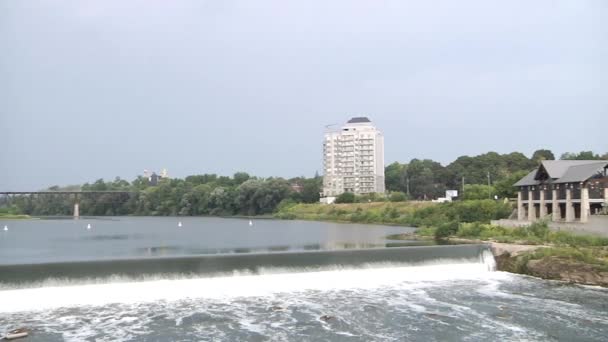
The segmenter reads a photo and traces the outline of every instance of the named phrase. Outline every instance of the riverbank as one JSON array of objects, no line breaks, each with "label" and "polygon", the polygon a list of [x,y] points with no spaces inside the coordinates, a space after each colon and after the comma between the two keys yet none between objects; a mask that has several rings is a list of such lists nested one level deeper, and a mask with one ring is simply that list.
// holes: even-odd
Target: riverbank
[{"label": "riverbank", "polygon": [[32,217],[28,215],[7,214],[4,214],[0,213],[0,220],[5,219],[15,220],[20,219],[32,219]]},{"label": "riverbank", "polygon": [[502,271],[533,276],[544,279],[558,280],[578,284],[608,287],[608,250],[602,249],[546,246],[491,243],[497,266],[497,270]]},{"label": "riverbank", "polygon": [[[573,283],[608,287],[608,238],[563,231],[552,231],[545,222],[537,222],[526,227],[510,228],[491,225],[475,222],[477,223],[461,223],[445,238],[459,240],[464,239],[473,242],[485,241],[492,244],[498,270],[515,273],[529,275],[545,279],[559,280]],[[422,231],[423,234],[431,234],[437,237],[437,231],[431,228]]]},{"label": "riverbank", "polygon": [[457,224],[461,222],[485,222],[508,217],[512,211],[511,204],[490,200],[473,200],[438,204],[426,201],[352,203],[327,205],[321,204],[296,204],[280,207],[275,217],[282,219],[293,219],[323,221],[396,225],[419,227],[437,227],[447,224]]}]

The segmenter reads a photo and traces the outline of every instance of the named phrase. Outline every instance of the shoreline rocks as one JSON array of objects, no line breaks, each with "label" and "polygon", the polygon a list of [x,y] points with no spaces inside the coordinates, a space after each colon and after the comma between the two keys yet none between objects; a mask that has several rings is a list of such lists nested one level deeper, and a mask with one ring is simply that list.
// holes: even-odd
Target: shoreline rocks
[{"label": "shoreline rocks", "polygon": [[557,280],[576,284],[589,285],[608,287],[608,272],[596,265],[583,262],[555,256],[547,256],[540,259],[530,259],[526,258],[526,254],[530,253],[540,248],[552,248],[548,246],[521,245],[500,243],[491,243],[491,249],[496,261],[497,269],[499,271],[528,275],[544,279]]}]

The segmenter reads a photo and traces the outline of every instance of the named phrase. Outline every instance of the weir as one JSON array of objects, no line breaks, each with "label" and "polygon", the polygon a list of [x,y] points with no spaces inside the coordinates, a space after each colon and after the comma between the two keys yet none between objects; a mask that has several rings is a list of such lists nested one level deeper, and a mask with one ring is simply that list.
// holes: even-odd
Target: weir
[{"label": "weir", "polygon": [[494,259],[487,244],[478,244],[474,245],[461,245],[427,246],[328,251],[268,253],[253,253],[152,258],[146,258],[27,264],[0,265],[0,287],[22,287],[52,279],[66,279],[72,281],[92,279],[116,278],[143,279],[151,275],[171,278],[180,277],[209,277],[225,275],[237,272],[256,274],[294,271],[298,272],[315,271],[327,269],[354,269],[386,264],[397,264],[410,266],[434,264],[464,263],[486,263],[493,266]]}]

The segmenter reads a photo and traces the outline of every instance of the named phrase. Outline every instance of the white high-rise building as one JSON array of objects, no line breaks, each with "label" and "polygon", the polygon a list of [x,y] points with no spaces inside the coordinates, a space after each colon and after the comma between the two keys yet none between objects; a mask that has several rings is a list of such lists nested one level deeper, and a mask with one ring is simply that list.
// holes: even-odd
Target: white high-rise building
[{"label": "white high-rise building", "polygon": [[329,198],[337,196],[345,192],[351,192],[356,194],[379,193],[385,193],[384,160],[384,141],[382,133],[365,117],[355,117],[350,120],[338,131],[326,132],[324,143],[324,164],[323,197]]}]

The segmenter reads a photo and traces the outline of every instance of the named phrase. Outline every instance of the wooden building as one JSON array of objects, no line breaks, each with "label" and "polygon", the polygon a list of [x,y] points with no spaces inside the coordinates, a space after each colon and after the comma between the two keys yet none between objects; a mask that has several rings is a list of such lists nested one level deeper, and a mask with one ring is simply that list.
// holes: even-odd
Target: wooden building
[{"label": "wooden building", "polygon": [[534,221],[538,219],[548,219],[558,222],[588,222],[589,216],[605,212],[608,201],[608,160],[546,160],[536,169],[513,185],[519,187],[517,206],[518,221]]}]

